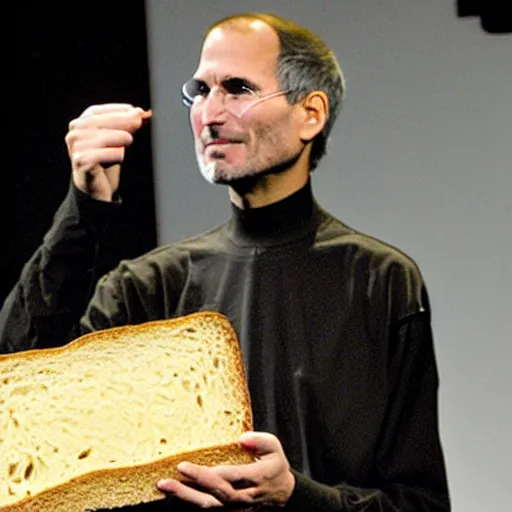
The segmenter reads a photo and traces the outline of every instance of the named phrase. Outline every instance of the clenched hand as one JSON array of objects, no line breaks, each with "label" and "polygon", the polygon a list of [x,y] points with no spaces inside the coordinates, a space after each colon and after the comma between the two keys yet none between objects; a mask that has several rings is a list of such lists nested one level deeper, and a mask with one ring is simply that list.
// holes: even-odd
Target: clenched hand
[{"label": "clenched hand", "polygon": [[152,115],[151,111],[146,111],[141,108],[126,104],[113,104],[107,104],[90,106],[76,119],[69,124],[69,130],[65,138],[72,167],[74,184],[81,190],[96,199],[111,201],[114,193],[119,185],[121,164],[124,159],[125,150],[133,141],[133,135]]}]

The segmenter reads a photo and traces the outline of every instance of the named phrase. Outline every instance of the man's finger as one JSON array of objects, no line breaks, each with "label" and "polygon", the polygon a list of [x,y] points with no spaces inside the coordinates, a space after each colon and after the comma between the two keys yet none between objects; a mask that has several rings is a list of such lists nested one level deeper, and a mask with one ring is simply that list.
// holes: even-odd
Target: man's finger
[{"label": "man's finger", "polygon": [[[234,503],[238,502],[251,503],[253,500],[252,496],[258,492],[253,483],[248,477],[254,473],[254,465],[236,466],[227,466],[207,467],[185,462],[178,465],[178,469],[183,476],[206,491],[212,494],[225,503]],[[229,477],[225,479],[222,475],[222,468]]]},{"label": "man's finger", "polygon": [[110,113],[100,114],[88,117],[80,117],[71,121],[69,124],[69,131],[80,129],[113,129],[124,130],[128,132],[133,133],[141,127],[145,119],[143,110],[139,112],[131,111],[133,112]]},{"label": "man's finger", "polygon": [[220,507],[224,504],[212,494],[195,489],[188,485],[173,479],[166,479],[158,481],[157,485],[160,490],[167,492],[180,499],[197,505],[202,508],[207,508]]},{"label": "man's finger", "polygon": [[133,143],[133,136],[128,131],[112,129],[88,130],[81,129],[69,132],[66,136],[65,140],[70,152],[81,151],[92,149],[99,149],[103,147],[117,147],[128,146]]},{"label": "man's finger", "polygon": [[105,103],[107,104],[92,105],[85,109],[82,113],[80,117],[88,117],[94,115],[103,113],[124,112],[128,112],[136,108],[132,104],[122,103]]},{"label": "man's finger", "polygon": [[283,450],[280,442],[274,435],[262,432],[246,432],[240,437],[240,441],[243,446],[250,451],[257,457],[261,457],[273,453],[281,453]]},{"label": "man's finger", "polygon": [[231,487],[229,483],[216,473],[211,467],[203,466],[187,462],[184,462],[179,464],[177,468],[183,476],[192,481],[196,484],[206,489],[217,489],[221,491],[229,493]]},{"label": "man's finger", "polygon": [[80,172],[92,170],[96,165],[110,165],[120,163],[123,161],[125,151],[123,147],[118,148],[103,148],[81,152],[77,152],[72,155],[72,165],[74,170]]},{"label": "man's finger", "polygon": [[218,476],[227,481],[236,489],[248,488],[260,484],[262,479],[261,473],[261,464],[257,462],[251,464],[237,465],[224,465],[211,468]]}]

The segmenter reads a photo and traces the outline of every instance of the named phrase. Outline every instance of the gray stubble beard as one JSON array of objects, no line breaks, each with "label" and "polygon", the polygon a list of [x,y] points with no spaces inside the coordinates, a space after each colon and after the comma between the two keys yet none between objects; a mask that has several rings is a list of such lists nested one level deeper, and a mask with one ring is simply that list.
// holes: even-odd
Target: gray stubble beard
[{"label": "gray stubble beard", "polygon": [[[261,168],[243,169],[245,170],[234,169],[232,174],[228,172],[227,173],[218,168],[219,163],[221,166],[225,155],[222,151],[216,151],[211,154],[212,160],[208,163],[205,162],[204,155],[200,153],[198,148],[196,148],[196,158],[201,174],[206,181],[212,184],[220,184],[229,185],[241,182],[247,180],[252,181],[270,174],[278,174],[287,170],[300,156],[305,147],[302,147],[297,153],[287,155],[282,153],[281,159],[274,162],[266,161],[257,162],[261,165]],[[271,138],[265,142],[278,148],[282,141],[273,133]],[[268,128],[267,126],[260,128],[259,138],[262,139],[261,134],[266,132]]]}]

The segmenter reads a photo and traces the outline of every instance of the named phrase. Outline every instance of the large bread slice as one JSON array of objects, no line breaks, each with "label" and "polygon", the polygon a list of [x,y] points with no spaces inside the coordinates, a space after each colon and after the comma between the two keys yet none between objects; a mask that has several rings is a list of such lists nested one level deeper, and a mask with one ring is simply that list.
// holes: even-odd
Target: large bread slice
[{"label": "large bread slice", "polygon": [[110,329],[85,335],[64,347],[30,351],[0,356],[0,510],[6,512],[76,512],[129,505],[161,499],[163,495],[155,486],[160,477],[178,477],[176,464],[184,459],[208,465],[246,463],[254,460],[238,443],[239,436],[252,428],[251,408],[238,341],[229,321],[220,314],[206,312],[175,319]]}]

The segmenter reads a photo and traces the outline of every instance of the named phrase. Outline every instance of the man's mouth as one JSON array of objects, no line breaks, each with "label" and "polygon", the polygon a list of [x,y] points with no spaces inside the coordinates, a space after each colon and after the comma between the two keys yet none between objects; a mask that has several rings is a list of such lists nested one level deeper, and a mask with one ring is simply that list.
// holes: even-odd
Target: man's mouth
[{"label": "man's mouth", "polygon": [[210,146],[214,146],[232,144],[236,143],[237,142],[229,139],[225,139],[219,138],[218,139],[214,139],[206,142],[204,145],[205,149]]}]

